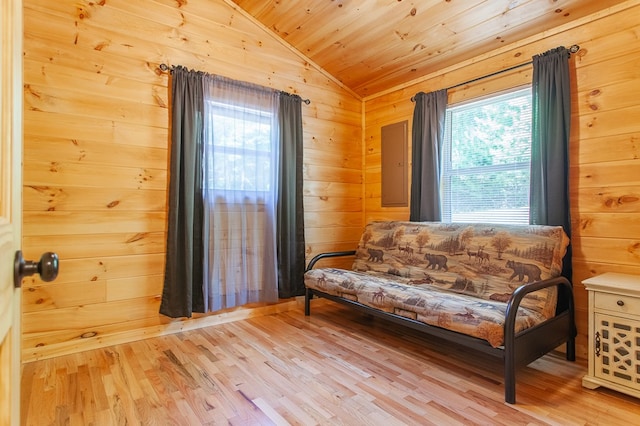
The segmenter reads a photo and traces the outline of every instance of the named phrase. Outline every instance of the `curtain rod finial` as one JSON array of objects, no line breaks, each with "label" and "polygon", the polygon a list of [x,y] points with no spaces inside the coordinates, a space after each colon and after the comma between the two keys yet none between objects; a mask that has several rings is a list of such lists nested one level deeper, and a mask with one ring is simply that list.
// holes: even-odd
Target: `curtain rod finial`
[{"label": "curtain rod finial", "polygon": [[580,47],[579,45],[573,44],[569,49],[570,53],[574,54],[575,53],[579,51]]}]

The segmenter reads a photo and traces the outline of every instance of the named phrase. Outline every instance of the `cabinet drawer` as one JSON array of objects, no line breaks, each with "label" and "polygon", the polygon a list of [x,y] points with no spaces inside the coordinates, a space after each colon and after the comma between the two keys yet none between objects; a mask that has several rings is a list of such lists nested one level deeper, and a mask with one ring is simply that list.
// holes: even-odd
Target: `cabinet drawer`
[{"label": "cabinet drawer", "polygon": [[640,315],[640,298],[620,295],[596,292],[594,295],[595,297],[595,309],[602,309],[613,312],[634,314],[636,315]]}]

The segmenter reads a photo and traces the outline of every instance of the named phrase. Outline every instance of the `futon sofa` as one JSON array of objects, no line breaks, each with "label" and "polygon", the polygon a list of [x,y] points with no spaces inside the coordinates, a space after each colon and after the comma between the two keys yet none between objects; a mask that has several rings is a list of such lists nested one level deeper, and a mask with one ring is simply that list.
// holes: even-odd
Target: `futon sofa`
[{"label": "futon sofa", "polygon": [[[318,254],[310,261],[305,272],[305,315],[310,315],[310,301],[315,296],[326,298],[372,314],[498,357],[504,362],[505,402],[515,403],[516,369],[531,362],[561,345],[566,343],[566,359],[575,361],[575,342],[574,303],[571,283],[561,275],[563,260],[569,241],[561,227],[534,225],[467,224],[431,222],[375,221],[365,227],[356,250]],[[319,260],[343,256],[355,256],[351,270],[328,267],[315,268]]]}]

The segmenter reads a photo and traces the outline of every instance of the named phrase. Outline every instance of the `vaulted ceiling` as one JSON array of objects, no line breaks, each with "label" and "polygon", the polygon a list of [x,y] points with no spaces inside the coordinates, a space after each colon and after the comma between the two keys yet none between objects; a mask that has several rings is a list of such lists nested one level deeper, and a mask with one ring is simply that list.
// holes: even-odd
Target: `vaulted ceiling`
[{"label": "vaulted ceiling", "polygon": [[586,16],[625,1],[621,0],[231,0],[312,61],[359,95],[365,97],[391,88],[428,74]]}]

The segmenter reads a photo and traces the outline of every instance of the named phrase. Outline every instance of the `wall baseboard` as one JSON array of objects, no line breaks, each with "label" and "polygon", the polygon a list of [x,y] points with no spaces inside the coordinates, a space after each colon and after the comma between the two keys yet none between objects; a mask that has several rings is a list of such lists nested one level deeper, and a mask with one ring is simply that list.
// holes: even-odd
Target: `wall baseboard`
[{"label": "wall baseboard", "polygon": [[210,314],[198,314],[189,319],[172,319],[166,323],[128,331],[99,335],[92,337],[74,339],[70,341],[27,349],[22,351],[22,364],[39,360],[71,354],[144,339],[177,333],[246,319],[270,315],[303,308],[304,297],[299,297],[274,304],[261,306],[241,307]]}]

